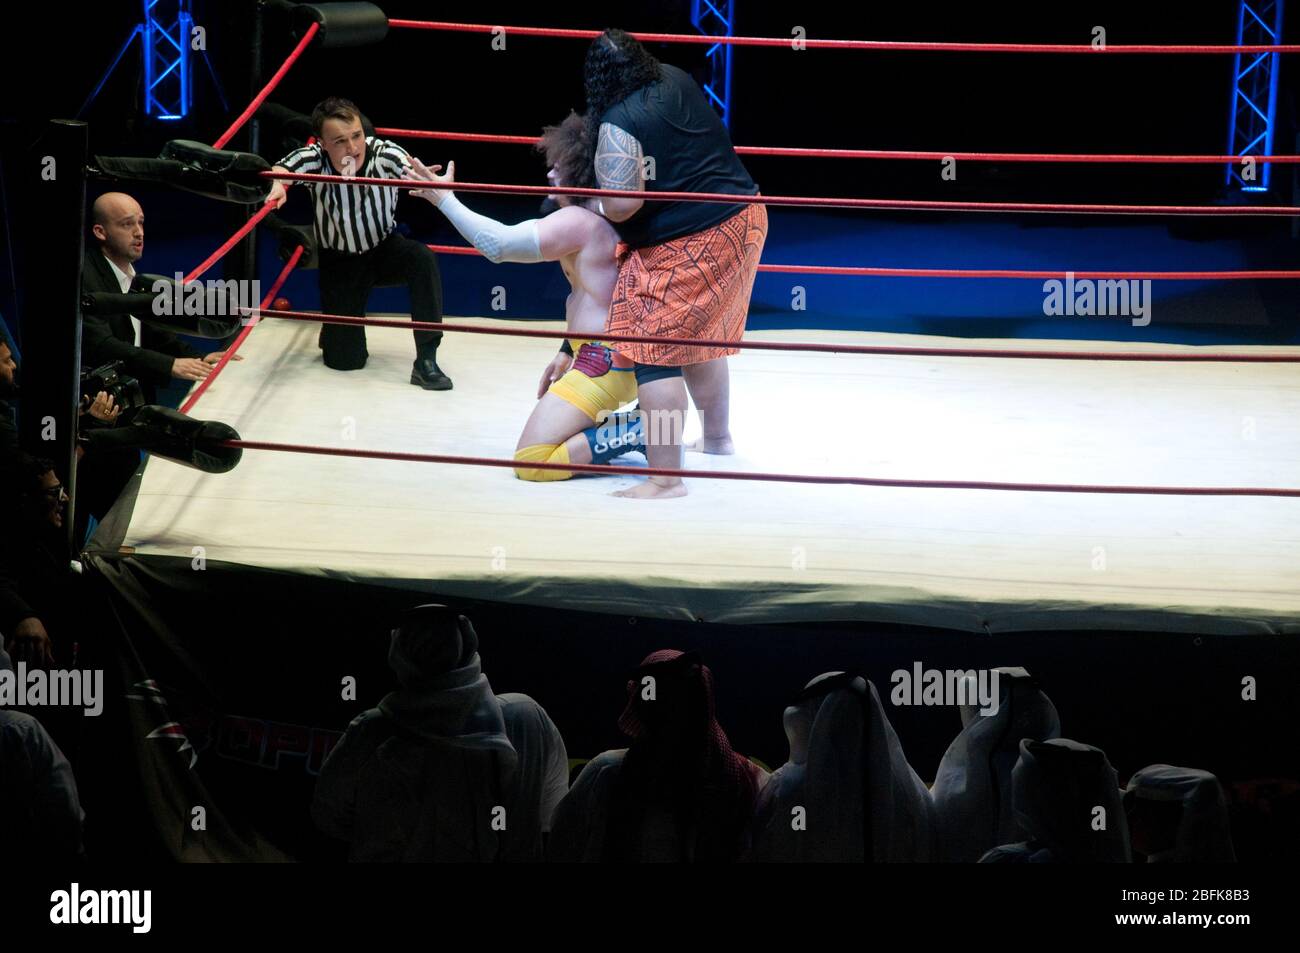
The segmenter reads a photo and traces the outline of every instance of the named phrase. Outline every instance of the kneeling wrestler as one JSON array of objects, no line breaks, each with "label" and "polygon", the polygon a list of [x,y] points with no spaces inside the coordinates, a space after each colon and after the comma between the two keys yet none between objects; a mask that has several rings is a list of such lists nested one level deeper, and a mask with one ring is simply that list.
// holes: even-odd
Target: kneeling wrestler
[{"label": "kneeling wrestler", "polygon": [[[542,217],[509,226],[470,210],[446,187],[412,192],[436,205],[465,239],[493,263],[559,261],[572,290],[566,302],[566,322],[570,337],[543,373],[538,390],[538,401],[519,438],[514,458],[523,465],[515,469],[517,477],[534,482],[570,479],[574,472],[530,467],[527,463],[608,463],[630,450],[644,450],[644,428],[638,410],[617,412],[637,399],[633,363],[601,341],[619,268],[614,257],[618,236],[605,218],[587,207],[587,202],[571,196],[550,196],[544,208],[555,209]],[[548,182],[557,187],[595,187],[583,116],[573,113],[558,127],[547,127],[538,145],[549,165]],[[454,162],[449,162],[446,174],[439,175],[440,165],[429,168],[417,159],[407,177],[440,186],[454,185]]]}]

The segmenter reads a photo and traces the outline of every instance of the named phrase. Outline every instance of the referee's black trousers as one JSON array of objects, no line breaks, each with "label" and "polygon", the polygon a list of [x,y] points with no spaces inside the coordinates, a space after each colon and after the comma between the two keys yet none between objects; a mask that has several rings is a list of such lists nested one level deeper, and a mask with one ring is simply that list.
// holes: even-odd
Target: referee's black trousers
[{"label": "referee's black trousers", "polygon": [[[424,244],[393,233],[371,249],[357,255],[322,248],[320,252],[319,275],[322,312],[335,315],[364,317],[369,294],[376,285],[405,284],[409,290],[413,321],[442,322],[442,287],[436,255]],[[368,357],[364,327],[325,324],[321,335],[324,363],[335,370],[351,370],[363,367]],[[441,332],[413,330],[418,359],[433,357],[442,336]]]}]

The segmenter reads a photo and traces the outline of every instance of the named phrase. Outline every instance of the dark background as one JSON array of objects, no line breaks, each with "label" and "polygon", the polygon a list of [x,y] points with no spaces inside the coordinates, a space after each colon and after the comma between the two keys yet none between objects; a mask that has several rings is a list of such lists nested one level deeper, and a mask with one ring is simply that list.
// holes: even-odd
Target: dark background
[{"label": "dark background", "polygon": [[[1232,56],[1161,56],[905,53],[736,48],[732,132],[736,144],[951,150],[1226,152]],[[398,30],[373,48],[309,51],[273,98],[303,111],[330,92],[352,97],[380,126],[530,134],[583,104],[581,69],[586,41],[507,36],[506,51],[492,51],[488,35]],[[1088,43],[1095,25],[1105,26],[1109,43],[1234,43],[1237,0],[1116,2],[1112,0],[1023,4],[845,4],[813,0],[794,7],[738,0],[738,34],[787,37],[796,23],[816,38]],[[987,167],[961,171],[957,183],[942,183],[928,164],[754,158],[752,172],[767,193],[919,194],[920,188],[951,197],[954,185],[991,197],[988,182],[1009,195],[1045,194],[1064,199],[1141,196],[1211,202],[1223,183],[1221,167]],[[222,109],[205,66],[195,58],[195,108],[187,122],[138,122],[139,47],[128,54],[87,115],[92,124],[92,150],[152,153],[167,137],[212,140],[250,98],[251,0],[195,0],[195,21],[207,28],[209,52],[231,112]],[[13,32],[10,42],[31,43],[27,57],[6,58],[13,86],[0,115],[39,119],[75,114],[140,14],[140,3],[119,0],[73,9],[27,4],[16,15],[34,22]],[[688,1],[628,4],[500,2],[467,7],[463,14],[439,5],[391,0],[380,5],[390,17],[462,19],[503,24],[691,32]],[[457,144],[458,163],[485,179],[528,179],[512,148]],[[1276,150],[1294,152],[1294,60],[1284,56]],[[702,69],[704,47],[657,44],[654,54],[691,71]],[[292,45],[271,15],[265,45],[269,73]],[[447,144],[422,147],[429,156],[452,151]]]}]

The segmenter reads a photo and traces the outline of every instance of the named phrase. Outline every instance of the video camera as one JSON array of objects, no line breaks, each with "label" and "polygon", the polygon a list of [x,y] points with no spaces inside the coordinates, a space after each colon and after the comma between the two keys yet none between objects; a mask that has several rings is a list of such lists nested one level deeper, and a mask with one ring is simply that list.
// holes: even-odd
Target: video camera
[{"label": "video camera", "polygon": [[80,381],[80,399],[85,406],[94,401],[98,393],[106,392],[122,410],[118,424],[128,423],[138,410],[147,403],[139,380],[125,373],[123,361],[113,361],[92,370],[83,369]]}]

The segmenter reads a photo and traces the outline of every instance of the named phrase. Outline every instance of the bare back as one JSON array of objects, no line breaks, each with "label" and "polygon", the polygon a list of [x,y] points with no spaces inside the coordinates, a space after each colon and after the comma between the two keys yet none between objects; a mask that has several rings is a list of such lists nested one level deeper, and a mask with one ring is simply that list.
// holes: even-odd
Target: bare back
[{"label": "bare back", "polygon": [[567,206],[542,219],[539,226],[543,256],[550,258],[549,250],[556,255],[571,286],[571,291],[566,302],[566,320],[569,331],[577,337],[597,338],[604,332],[618,271],[615,255],[617,235],[613,228],[603,217],[580,206]]}]

